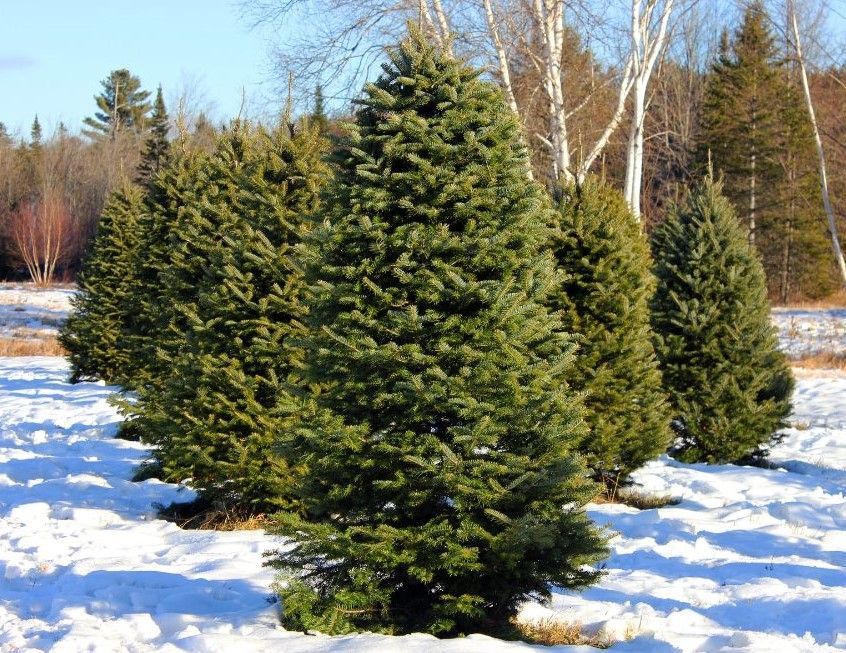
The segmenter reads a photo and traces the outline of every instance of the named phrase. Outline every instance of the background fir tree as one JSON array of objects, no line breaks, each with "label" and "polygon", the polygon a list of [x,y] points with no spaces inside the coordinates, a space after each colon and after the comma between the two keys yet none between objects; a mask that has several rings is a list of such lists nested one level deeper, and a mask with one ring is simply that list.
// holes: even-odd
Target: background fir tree
[{"label": "background fir tree", "polygon": [[145,128],[147,116],[151,108],[148,100],[150,93],[142,89],[140,80],[126,69],[113,70],[101,83],[103,90],[99,95],[94,96],[98,109],[94,116],[85,118],[84,123],[89,129],[83,131],[92,138],[107,136],[114,141],[118,133],[131,129],[139,133]]},{"label": "background fir tree", "polygon": [[136,182],[142,185],[146,185],[152,176],[166,165],[170,152],[170,145],[168,137],[170,126],[169,117],[166,110],[161,86],[158,86],[152,114],[149,121],[150,133],[144,145],[136,177]]},{"label": "background fir tree", "polygon": [[669,414],[652,343],[649,304],[654,288],[648,242],[621,194],[597,180],[588,179],[584,185],[561,188],[557,202],[557,221],[552,243],[561,277],[547,303],[552,311],[560,311],[564,329],[578,336],[579,348],[571,384],[585,394],[586,418],[590,431],[579,447],[595,477],[613,487],[626,480],[630,472],[666,450],[670,440]]},{"label": "background fir tree", "polygon": [[32,123],[30,133],[30,147],[34,149],[40,148],[42,144],[42,140],[43,136],[41,124],[36,113]]},{"label": "background fir tree", "polygon": [[170,373],[161,387],[143,390],[139,427],[146,441],[156,445],[155,457],[167,480],[189,478],[201,496],[195,510],[247,514],[289,507],[288,468],[273,450],[275,440],[298,410],[291,388],[298,386],[303,356],[289,341],[292,333],[299,333],[303,316],[301,273],[292,256],[307,226],[329,168],[322,162],[323,142],[314,128],[303,128],[291,139],[285,126],[271,133],[242,124],[225,133],[207,168],[208,188],[199,207],[183,212],[174,232],[174,257],[162,280],[178,315],[168,331],[185,340],[170,362]]},{"label": "background fir tree", "polygon": [[694,190],[685,207],[677,210],[652,234],[658,286],[653,303],[653,323],[664,382],[671,400],[676,436],[674,455],[684,462],[728,463],[762,456],[779,437],[778,433],[789,413],[793,381],[784,356],[778,349],[775,330],[771,323],[763,269],[720,185],[709,178],[702,186]]},{"label": "background fir tree", "polygon": [[771,294],[786,303],[792,297],[821,297],[836,289],[836,277],[826,237],[824,221],[817,215],[820,203],[814,148],[806,111],[802,99],[788,79],[789,69],[779,52],[769,28],[770,20],[761,2],[752,2],[744,11],[742,23],[731,42],[724,38],[719,56],[706,80],[696,165],[703,175],[712,161],[714,170],[723,175],[726,195],[749,230],[750,238],[761,254]]},{"label": "background fir tree", "polygon": [[140,188],[125,182],[110,198],[99,221],[97,233],[77,281],[79,291],[72,299],[72,310],[61,331],[59,338],[61,344],[68,353],[72,382],[102,380],[113,385],[125,383],[128,366],[127,353],[117,344],[121,333],[130,316],[128,300],[132,289],[131,261],[136,252],[138,241],[137,223],[144,208],[144,195]]},{"label": "background fir tree", "polygon": [[328,128],[329,122],[325,109],[323,91],[322,85],[318,83],[315,89],[314,96],[314,106],[309,118],[310,123],[322,133],[325,133]]},{"label": "background fir tree", "polygon": [[367,86],[352,138],[337,155],[337,183],[328,189],[325,220],[308,241],[307,272],[311,290],[306,378],[322,388],[314,415],[281,444],[289,459],[303,459],[309,472],[297,485],[306,515],[280,514],[275,531],[291,540],[291,548],[278,553],[274,563],[289,573],[283,592],[285,626],[297,630],[458,633],[505,631],[521,602],[531,596],[548,597],[550,584],[577,589],[595,580],[597,573],[585,567],[604,553],[604,542],[581,509],[596,491],[570,450],[585,435],[579,398],[564,382],[571,367],[572,344],[542,303],[555,277],[551,257],[545,252],[550,216],[540,189],[526,180],[527,155],[518,138],[518,124],[495,87],[478,79],[479,73],[432,49],[416,31],[394,53],[377,83]]},{"label": "background fir tree", "polygon": [[145,200],[146,206],[138,221],[138,244],[131,262],[131,290],[128,300],[130,318],[122,330],[117,345],[127,353],[127,372],[124,386],[128,389],[137,390],[146,385],[159,384],[168,372],[167,358],[161,356],[168,334],[164,331],[170,323],[174,307],[167,295],[168,291],[160,276],[172,264],[174,228],[181,213],[199,204],[204,181],[204,171],[209,156],[202,152],[188,149],[181,137],[166,165],[150,179]]}]

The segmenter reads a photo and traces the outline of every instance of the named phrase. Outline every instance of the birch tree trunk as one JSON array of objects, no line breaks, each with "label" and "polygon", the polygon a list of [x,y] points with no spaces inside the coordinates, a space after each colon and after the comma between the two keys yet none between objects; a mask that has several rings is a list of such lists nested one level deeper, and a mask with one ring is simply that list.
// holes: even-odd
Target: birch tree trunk
[{"label": "birch tree trunk", "polygon": [[806,106],[811,124],[818,157],[820,183],[835,260],[839,270],[844,287],[846,287],[846,263],[837,230],[837,226],[829,191],[826,161],[810,90],[806,68],[800,37],[800,33],[793,0],[788,0],[788,12],[794,43],[794,48],[799,70]]},{"label": "birch tree trunk", "polygon": [[[631,59],[633,66],[633,97],[627,155],[626,176],[624,194],[635,217],[639,220],[641,213],[641,196],[642,186],[645,114],[648,108],[647,93],[649,83],[658,62],[665,52],[669,36],[669,23],[675,0],[665,0],[659,8],[659,0],[632,0],[631,11]],[[657,23],[652,20],[658,11]]]}]

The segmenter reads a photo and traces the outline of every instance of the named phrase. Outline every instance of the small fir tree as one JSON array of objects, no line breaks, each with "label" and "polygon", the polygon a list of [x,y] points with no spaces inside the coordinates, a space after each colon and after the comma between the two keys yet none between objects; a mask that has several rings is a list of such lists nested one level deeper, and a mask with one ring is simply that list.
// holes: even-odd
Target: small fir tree
[{"label": "small fir tree", "polygon": [[581,509],[595,491],[571,450],[585,435],[580,399],[565,383],[572,365],[572,343],[542,303],[555,275],[552,259],[544,250],[550,216],[540,189],[526,180],[528,162],[514,118],[495,87],[479,80],[479,73],[438,52],[415,31],[392,55],[377,83],[367,86],[351,139],[337,155],[337,182],[328,191],[325,221],[308,240],[306,259],[311,292],[306,377],[321,388],[314,413],[280,444],[288,459],[303,460],[310,473],[297,484],[306,515],[278,515],[275,531],[290,539],[291,548],[278,553],[274,564],[286,570],[283,598],[285,627],[338,633],[365,629],[390,633],[422,631],[445,635],[478,631],[503,632],[520,604],[529,597],[548,597],[550,585],[579,589],[594,580],[598,573],[585,567],[605,553],[603,538]]},{"label": "small fir tree", "polygon": [[656,349],[673,410],[676,441],[673,454],[684,462],[724,463],[765,456],[768,446],[780,440],[778,433],[789,413],[793,381],[784,355],[778,350],[775,330],[771,323],[763,269],[728,200],[721,194],[721,185],[710,179],[693,191],[685,207],[677,210],[654,232],[653,246],[658,286],[653,302],[653,325],[656,336]]},{"label": "small fir tree", "polygon": [[119,340],[123,327],[130,318],[128,301],[132,288],[131,262],[138,244],[138,220],[144,209],[144,194],[138,187],[126,183],[112,194],[103,211],[92,247],[84,262],[77,284],[79,291],[72,300],[73,308],[60,333],[59,341],[67,352],[71,367],[71,382],[100,379],[112,384],[124,384],[128,363],[127,352],[120,347]]},{"label": "small fir tree", "polygon": [[596,180],[588,179],[583,185],[566,187],[560,190],[557,202],[557,225],[551,242],[562,278],[549,298],[550,309],[560,312],[565,329],[578,336],[579,346],[572,385],[585,393],[586,419],[591,431],[579,447],[595,477],[610,486],[625,482],[630,472],[666,450],[670,439],[668,408],[652,343],[649,304],[654,288],[648,242],[621,194]]},{"label": "small fir tree", "polygon": [[136,177],[137,183],[144,185],[148,184],[153,175],[166,165],[170,154],[170,143],[168,137],[170,127],[169,118],[165,105],[161,86],[159,86],[157,92],[152,114],[150,120],[150,133],[144,145]]},{"label": "small fir tree", "polygon": [[322,161],[323,147],[316,130],[305,128],[291,139],[285,127],[269,133],[242,124],[224,134],[207,169],[206,201],[182,214],[174,233],[174,256],[162,279],[176,310],[168,332],[185,340],[183,346],[166,348],[176,353],[169,361],[171,371],[161,387],[142,392],[142,408],[138,426],[147,441],[156,445],[155,458],[167,479],[189,478],[201,497],[198,508],[253,513],[289,507],[288,468],[273,452],[274,441],[296,413],[296,403],[291,389],[298,385],[302,355],[289,341],[301,328],[303,314],[301,273],[292,256],[309,222],[305,219],[314,208],[328,168]]}]

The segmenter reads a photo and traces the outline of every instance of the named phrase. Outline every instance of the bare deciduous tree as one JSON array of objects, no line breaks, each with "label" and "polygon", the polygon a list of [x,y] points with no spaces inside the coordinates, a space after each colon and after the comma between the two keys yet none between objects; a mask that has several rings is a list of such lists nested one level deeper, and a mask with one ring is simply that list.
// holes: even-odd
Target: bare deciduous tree
[{"label": "bare deciduous tree", "polygon": [[[629,200],[638,211],[643,149],[643,119],[648,106],[647,93],[649,81],[666,47],[675,0],[626,0],[625,11],[618,6],[597,8],[587,0],[453,0],[446,4],[441,0],[245,0],[244,6],[260,21],[302,20],[309,26],[278,51],[283,71],[295,70],[300,82],[311,86],[320,78],[334,80],[335,92],[350,94],[380,58],[385,47],[400,40],[407,20],[414,20],[438,42],[475,62],[486,64],[503,88],[507,102],[523,121],[527,145],[545,147],[550,163],[552,180],[582,180],[594,166],[626,117],[630,94],[635,90],[630,141],[631,178]],[[608,65],[605,72],[591,75],[591,85],[581,85],[568,78],[574,73],[565,67],[570,26],[576,22],[584,27],[582,32],[603,41],[605,50],[619,56],[620,65]],[[573,117],[588,108],[597,93],[606,97],[612,89],[614,98],[610,114],[591,134],[571,131]],[[524,78],[530,70],[539,87],[529,94],[532,101],[521,104],[515,84],[516,74]],[[528,106],[536,106],[535,95],[544,97],[546,124],[528,124]],[[615,42],[624,43],[622,49],[611,45]]]},{"label": "bare deciduous tree", "polygon": [[632,0],[631,52],[630,57],[632,71],[632,104],[630,120],[630,130],[627,151],[626,176],[624,194],[636,218],[640,219],[643,169],[644,143],[644,121],[648,105],[647,94],[651,77],[659,60],[663,56],[668,40],[668,27],[673,8],[674,0],[664,0],[660,7],[657,0],[648,0],[642,5],[641,0]]},{"label": "bare deciduous tree", "polygon": [[7,226],[9,240],[15,254],[26,267],[33,281],[41,287],[51,283],[58,267],[72,255],[75,235],[73,220],[65,202],[55,193],[47,191],[39,200],[26,202],[11,213]]}]

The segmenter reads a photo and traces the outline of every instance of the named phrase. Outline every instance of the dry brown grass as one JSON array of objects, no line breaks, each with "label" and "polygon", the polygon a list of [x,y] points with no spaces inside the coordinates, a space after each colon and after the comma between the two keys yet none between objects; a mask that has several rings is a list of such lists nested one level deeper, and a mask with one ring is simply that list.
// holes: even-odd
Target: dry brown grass
[{"label": "dry brown grass", "polygon": [[234,531],[247,530],[256,530],[265,529],[268,524],[268,516],[261,514],[243,517],[212,515],[214,516],[207,516],[198,526],[182,526],[185,528],[194,528],[201,530]]},{"label": "dry brown grass", "polygon": [[797,367],[807,369],[834,369],[846,371],[846,352],[839,353],[829,352],[823,352],[815,354],[790,358],[790,363],[792,367]]},{"label": "dry brown grass", "polygon": [[257,530],[266,528],[269,522],[269,517],[264,514],[257,514],[212,507],[200,501],[188,503],[175,503],[163,508],[158,512],[160,517],[175,524],[181,528],[191,530],[213,530],[220,531]]},{"label": "dry brown grass", "polygon": [[657,494],[630,488],[622,488],[610,489],[606,488],[595,497],[593,502],[599,504],[615,503],[622,504],[641,510],[660,508],[680,503],[680,499],[666,494]]},{"label": "dry brown grass", "polygon": [[0,337],[0,356],[20,357],[25,356],[63,356],[67,354],[61,346],[56,338],[35,339],[31,338],[26,339],[20,338],[14,338]]},{"label": "dry brown grass", "polygon": [[525,622],[517,621],[513,622],[522,639],[533,644],[550,646],[557,645],[580,646],[591,646],[597,648],[606,649],[616,642],[602,630],[594,633],[587,633],[580,623],[563,621],[551,618],[535,621]]},{"label": "dry brown grass", "polygon": [[839,291],[827,297],[816,300],[807,300],[790,302],[783,308],[831,309],[838,308],[846,308],[846,290],[839,290]]}]

